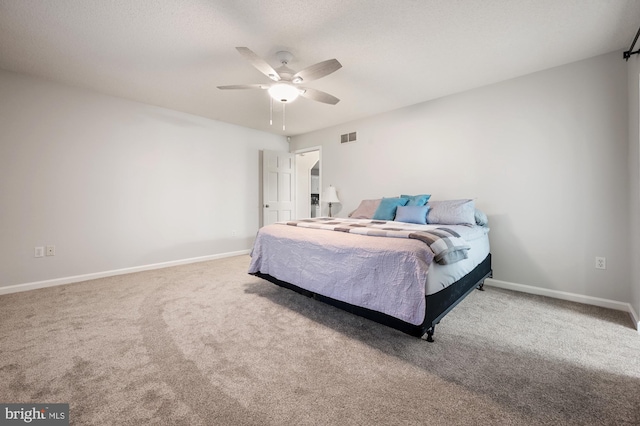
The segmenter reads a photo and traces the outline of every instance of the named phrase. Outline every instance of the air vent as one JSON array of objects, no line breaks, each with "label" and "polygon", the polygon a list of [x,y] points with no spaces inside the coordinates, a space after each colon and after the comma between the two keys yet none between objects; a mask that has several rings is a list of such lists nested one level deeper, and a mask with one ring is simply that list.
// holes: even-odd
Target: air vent
[{"label": "air vent", "polygon": [[352,132],[350,133],[341,135],[341,143],[344,143],[356,141],[356,132]]}]

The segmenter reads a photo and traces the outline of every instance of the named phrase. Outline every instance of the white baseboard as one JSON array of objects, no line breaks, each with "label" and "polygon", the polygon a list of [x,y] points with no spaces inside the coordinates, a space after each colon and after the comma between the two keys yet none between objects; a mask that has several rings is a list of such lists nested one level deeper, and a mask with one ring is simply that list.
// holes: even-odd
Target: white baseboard
[{"label": "white baseboard", "polygon": [[640,333],[640,318],[637,313],[633,307],[634,306],[630,306],[630,314],[634,323],[636,326],[637,331]]},{"label": "white baseboard", "polygon": [[20,284],[3,287],[0,287],[0,295],[26,291],[55,286],[74,283],[101,278],[163,268],[181,265],[212,260],[236,256],[250,254],[250,249],[238,251],[218,254],[165,262],[120,269],[100,272],[73,276],[54,279]]},{"label": "white baseboard", "polygon": [[621,311],[628,312],[639,333],[640,331],[640,320],[633,307],[630,303],[621,302],[612,300],[583,295],[561,291],[520,284],[503,281],[489,278],[484,281],[486,285],[510,290],[549,297],[564,300],[586,304],[612,309]]}]

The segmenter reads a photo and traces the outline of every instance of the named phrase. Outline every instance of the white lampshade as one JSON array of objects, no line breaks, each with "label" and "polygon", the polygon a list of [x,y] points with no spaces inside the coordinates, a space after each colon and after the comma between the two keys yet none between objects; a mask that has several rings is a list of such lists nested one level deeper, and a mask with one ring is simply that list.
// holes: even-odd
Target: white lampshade
[{"label": "white lampshade", "polygon": [[331,186],[329,186],[326,191],[325,193],[322,201],[329,203],[340,203],[340,201],[338,198],[337,193],[335,187]]},{"label": "white lampshade", "polygon": [[283,103],[287,103],[291,102],[297,98],[299,94],[299,90],[291,84],[285,83],[279,83],[271,86],[268,90],[270,96],[275,100]]}]

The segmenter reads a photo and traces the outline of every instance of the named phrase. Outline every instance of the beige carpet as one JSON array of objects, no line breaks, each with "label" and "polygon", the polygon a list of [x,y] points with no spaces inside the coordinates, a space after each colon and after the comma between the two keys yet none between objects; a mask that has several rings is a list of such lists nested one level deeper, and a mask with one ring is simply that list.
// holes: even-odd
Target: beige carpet
[{"label": "beige carpet", "polygon": [[625,313],[490,288],[483,292],[474,292],[436,327],[435,344],[426,342],[350,314],[246,274],[249,258],[243,256],[9,295],[0,296],[0,402],[69,402],[71,424],[118,425],[223,425],[246,424],[275,425],[467,424],[472,425],[527,424],[640,425],[640,336]]}]

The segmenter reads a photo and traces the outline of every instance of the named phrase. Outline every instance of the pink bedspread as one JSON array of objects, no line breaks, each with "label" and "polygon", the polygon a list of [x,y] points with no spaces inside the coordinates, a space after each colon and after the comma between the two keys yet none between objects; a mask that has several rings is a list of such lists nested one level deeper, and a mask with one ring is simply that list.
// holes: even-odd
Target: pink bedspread
[{"label": "pink bedspread", "polygon": [[274,224],[261,228],[254,243],[249,273],[260,272],[318,294],[358,306],[384,313],[418,326],[423,322],[425,313],[425,285],[430,264],[433,260],[433,254],[427,245],[420,241],[402,238],[383,238]]}]

